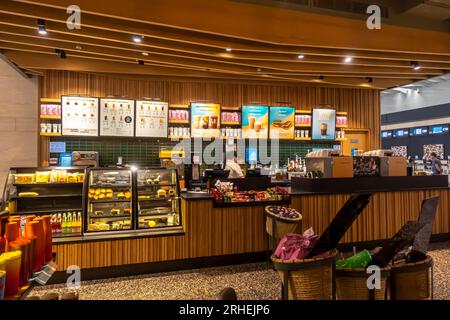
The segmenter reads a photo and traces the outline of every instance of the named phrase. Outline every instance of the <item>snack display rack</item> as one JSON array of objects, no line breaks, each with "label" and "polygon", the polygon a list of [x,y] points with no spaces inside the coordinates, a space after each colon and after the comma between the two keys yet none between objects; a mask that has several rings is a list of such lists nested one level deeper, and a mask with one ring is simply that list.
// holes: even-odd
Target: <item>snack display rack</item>
[{"label": "snack display rack", "polygon": [[85,167],[28,167],[26,168],[11,168],[6,183],[3,198],[5,201],[5,206],[10,215],[28,216],[33,215],[38,216],[51,215],[53,238],[81,235],[82,223],[82,210],[83,184],[85,177]]}]

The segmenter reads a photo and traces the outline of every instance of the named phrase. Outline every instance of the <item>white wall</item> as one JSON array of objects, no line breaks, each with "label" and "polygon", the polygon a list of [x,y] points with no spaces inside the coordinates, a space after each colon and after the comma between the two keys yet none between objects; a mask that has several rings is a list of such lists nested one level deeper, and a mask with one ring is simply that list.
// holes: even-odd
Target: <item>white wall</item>
[{"label": "white wall", "polygon": [[37,166],[38,122],[38,79],[35,77],[31,79],[25,77],[18,72],[0,57],[0,161],[0,199],[2,196],[4,184],[9,168],[15,166]]},{"label": "white wall", "polygon": [[414,90],[408,90],[408,93],[402,93],[391,90],[387,90],[387,93],[381,93],[381,114],[385,114],[421,108],[445,104],[450,103],[450,74],[439,78],[440,82],[436,83],[429,81],[421,81],[416,84],[420,85],[412,88],[419,89],[419,93]]}]

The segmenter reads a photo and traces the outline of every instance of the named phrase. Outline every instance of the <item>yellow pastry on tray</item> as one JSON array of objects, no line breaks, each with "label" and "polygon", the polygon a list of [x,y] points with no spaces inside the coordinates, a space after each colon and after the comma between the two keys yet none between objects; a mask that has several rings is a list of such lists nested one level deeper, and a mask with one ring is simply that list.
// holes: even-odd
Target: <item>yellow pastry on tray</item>
[{"label": "yellow pastry on tray", "polygon": [[161,198],[166,197],[167,193],[165,190],[161,189],[160,188],[157,192],[158,197]]},{"label": "yellow pastry on tray", "polygon": [[125,194],[123,192],[119,192],[117,195],[118,198],[120,199],[125,197]]},{"label": "yellow pastry on tray", "polygon": [[131,197],[131,192],[125,192],[124,196],[125,194],[125,198],[130,199]]},{"label": "yellow pastry on tray", "polygon": [[38,196],[40,195],[36,192],[22,192],[17,195],[20,197],[33,197]]}]

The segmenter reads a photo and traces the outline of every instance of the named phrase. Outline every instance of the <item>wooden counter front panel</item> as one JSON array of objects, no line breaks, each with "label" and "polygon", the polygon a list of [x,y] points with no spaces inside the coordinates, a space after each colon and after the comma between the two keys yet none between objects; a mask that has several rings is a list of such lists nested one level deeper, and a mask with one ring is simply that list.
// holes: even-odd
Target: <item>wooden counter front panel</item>
[{"label": "wooden counter front panel", "polygon": [[[450,208],[449,204],[450,194],[450,189],[440,189],[428,191],[390,192],[374,193],[369,204],[360,215],[341,242],[344,243],[377,240],[386,239],[392,237],[401,227],[406,221],[413,220],[417,220],[420,212],[421,204],[423,199],[434,196],[440,196],[440,200],[433,229],[433,234],[446,233],[450,233]],[[317,234],[321,234],[325,229],[339,210],[350,196],[350,194],[344,195],[339,194],[335,195],[318,195],[294,196],[292,199],[292,207],[300,211],[303,216],[303,229],[312,227]]]},{"label": "wooden counter front panel", "polygon": [[71,265],[77,265],[83,268],[105,267],[129,264],[164,261],[191,258],[265,251],[268,247],[268,241],[265,233],[263,207],[227,208],[213,209],[212,200],[182,201],[185,235],[177,236],[156,237],[80,243],[57,244],[52,247],[57,255],[58,270],[64,270]]}]

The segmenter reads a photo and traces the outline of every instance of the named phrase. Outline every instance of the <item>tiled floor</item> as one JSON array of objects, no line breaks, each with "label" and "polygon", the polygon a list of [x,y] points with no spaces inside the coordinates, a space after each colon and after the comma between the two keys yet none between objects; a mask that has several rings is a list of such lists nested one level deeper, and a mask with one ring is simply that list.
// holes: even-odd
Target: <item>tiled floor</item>
[{"label": "tiled floor", "polygon": [[[216,299],[218,293],[225,287],[232,287],[236,290],[239,299],[266,300],[280,299],[281,292],[280,281],[277,274],[268,263],[259,263],[242,265],[175,272],[155,274],[105,280],[82,282],[82,286],[78,291],[81,299],[88,299],[111,300],[118,299],[141,300],[149,299],[154,300],[177,299]],[[434,280],[435,299],[450,299],[450,275],[448,271],[450,264],[450,243],[433,244],[431,253],[435,261]],[[30,292],[28,296],[41,296],[48,292],[57,292],[61,293],[69,291],[64,285],[37,287]]]}]

